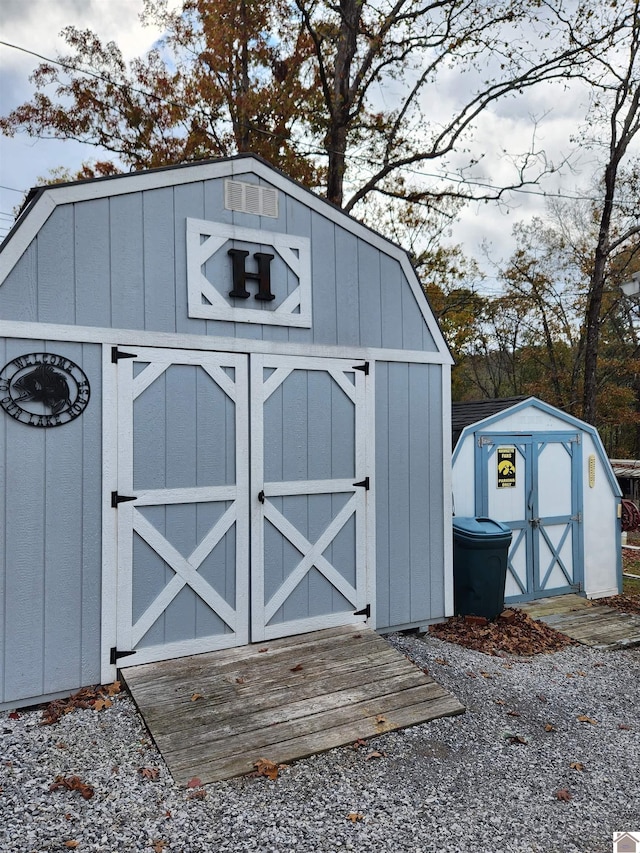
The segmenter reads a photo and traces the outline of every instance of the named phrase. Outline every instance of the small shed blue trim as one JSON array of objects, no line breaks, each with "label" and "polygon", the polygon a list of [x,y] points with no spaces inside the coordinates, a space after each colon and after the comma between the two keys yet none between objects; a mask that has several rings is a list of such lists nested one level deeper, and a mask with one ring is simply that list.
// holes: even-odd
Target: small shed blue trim
[{"label": "small shed blue trim", "polygon": [[[509,524],[514,533],[509,555],[509,570],[507,578],[507,600],[513,603],[551,595],[577,591],[593,597],[612,594],[621,589],[622,575],[620,540],[620,490],[596,428],[535,398],[469,404],[470,416],[493,409],[485,418],[465,423],[465,404],[455,404],[455,416],[459,437],[453,452],[453,488],[455,513],[463,515],[487,515]],[[500,465],[509,467],[510,477],[501,476]]]}]

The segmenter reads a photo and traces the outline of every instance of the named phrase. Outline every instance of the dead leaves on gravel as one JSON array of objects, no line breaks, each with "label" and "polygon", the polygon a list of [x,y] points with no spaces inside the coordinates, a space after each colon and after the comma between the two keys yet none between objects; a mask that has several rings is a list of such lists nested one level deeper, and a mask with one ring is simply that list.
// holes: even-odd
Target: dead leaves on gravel
[{"label": "dead leaves on gravel", "polygon": [[112,706],[112,698],[122,691],[121,684],[118,680],[110,684],[94,686],[84,688],[67,698],[55,700],[47,704],[42,713],[40,725],[52,725],[58,722],[60,718],[76,709],[92,709],[96,711],[102,711]]},{"label": "dead leaves on gravel", "polygon": [[501,656],[508,654],[519,656],[530,656],[543,653],[552,653],[570,645],[575,645],[575,641],[544,624],[533,619],[522,611],[515,609],[508,609],[494,621],[478,625],[478,617],[450,617],[446,622],[428,626],[430,635],[442,640],[464,646],[490,655]]}]

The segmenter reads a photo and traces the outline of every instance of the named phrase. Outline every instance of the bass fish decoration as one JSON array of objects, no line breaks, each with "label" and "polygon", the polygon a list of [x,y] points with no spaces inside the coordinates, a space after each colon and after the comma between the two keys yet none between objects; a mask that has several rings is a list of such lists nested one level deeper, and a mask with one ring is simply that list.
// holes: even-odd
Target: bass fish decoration
[{"label": "bass fish decoration", "polygon": [[14,419],[26,425],[45,428],[59,426],[69,422],[82,414],[90,399],[90,385],[82,369],[65,357],[51,353],[32,353],[14,358],[0,372],[0,407]]}]

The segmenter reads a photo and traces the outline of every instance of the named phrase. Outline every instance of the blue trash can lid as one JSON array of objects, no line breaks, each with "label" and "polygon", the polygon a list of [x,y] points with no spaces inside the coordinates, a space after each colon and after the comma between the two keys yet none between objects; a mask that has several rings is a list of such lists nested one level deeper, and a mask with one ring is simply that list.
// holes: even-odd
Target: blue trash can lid
[{"label": "blue trash can lid", "polygon": [[506,534],[511,535],[511,529],[505,524],[488,518],[476,517],[453,517],[453,528],[461,533],[480,538],[503,538]]}]

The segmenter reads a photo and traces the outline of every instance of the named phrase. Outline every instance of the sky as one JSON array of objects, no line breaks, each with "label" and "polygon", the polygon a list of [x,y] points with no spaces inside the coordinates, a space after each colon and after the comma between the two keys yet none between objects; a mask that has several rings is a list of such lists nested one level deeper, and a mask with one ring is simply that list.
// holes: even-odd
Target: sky
[{"label": "sky", "polygon": [[[161,33],[140,25],[138,17],[143,0],[0,0],[0,40],[50,58],[67,51],[60,32],[67,24],[94,30],[103,41],[113,39],[128,60],[147,51]],[[509,174],[509,161],[500,153],[505,146],[516,152],[526,151],[531,141],[533,115],[539,120],[536,132],[536,144],[545,150],[550,159],[559,162],[569,151],[569,136],[577,130],[580,111],[579,99],[552,86],[520,99],[506,101],[480,120],[475,137],[475,148],[484,154],[483,169],[486,177],[497,183]],[[92,147],[69,141],[33,139],[22,134],[10,139],[0,135],[0,239],[9,231],[15,209],[26,191],[57,166],[76,170],[82,161],[95,157],[97,152]],[[511,232],[514,222],[544,212],[542,189],[533,187],[526,192],[510,195],[503,206],[470,204],[452,229],[451,242],[460,242],[467,254],[482,259],[485,244],[494,259],[506,258],[514,248]],[[30,99],[34,88],[28,77],[39,62],[38,57],[0,44],[0,114],[5,115],[18,105]],[[583,157],[577,172],[565,178],[556,176],[544,183],[547,192],[568,191],[590,171],[589,159]],[[483,259],[482,264],[488,275],[487,292],[496,287],[491,276],[491,266]],[[445,109],[448,95],[446,87],[439,93]],[[453,88],[460,83],[454,74],[448,84]]]}]

